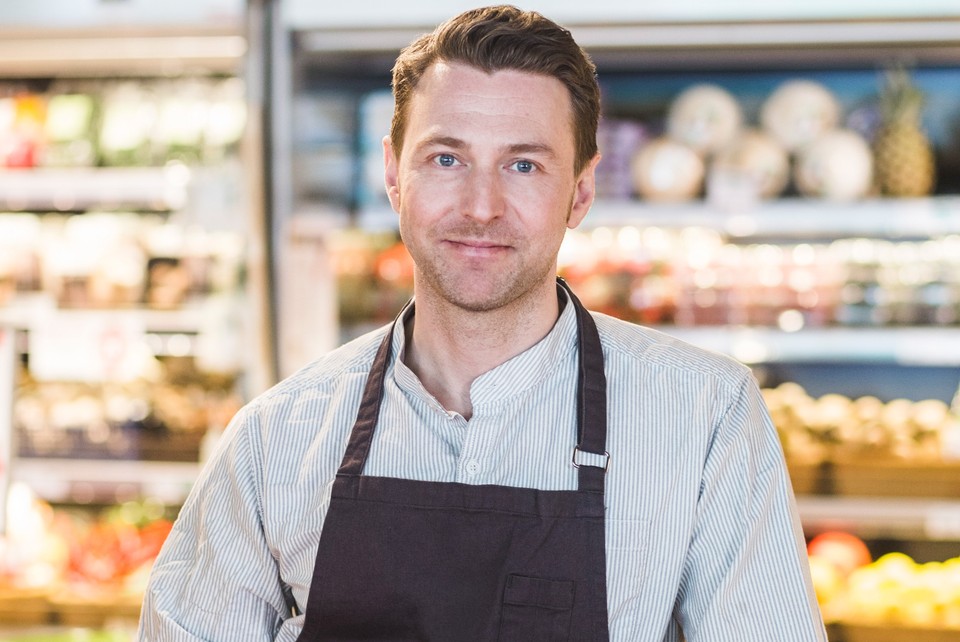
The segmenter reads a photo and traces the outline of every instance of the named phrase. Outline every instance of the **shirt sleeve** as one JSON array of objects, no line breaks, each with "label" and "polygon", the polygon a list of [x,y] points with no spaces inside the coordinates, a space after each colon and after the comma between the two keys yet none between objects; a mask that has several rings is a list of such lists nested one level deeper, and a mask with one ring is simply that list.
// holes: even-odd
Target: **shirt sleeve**
[{"label": "shirt sleeve", "polygon": [[284,606],[276,562],[268,548],[262,527],[260,497],[262,471],[256,429],[257,415],[245,407],[229,425],[215,453],[204,468],[190,493],[152,570],[142,608],[137,640],[172,642],[224,642],[274,640],[281,623]]},{"label": "shirt sleeve", "polygon": [[783,642],[826,642],[827,638],[811,583],[804,539],[779,439],[752,375],[747,373],[731,406],[723,414],[714,431],[703,469],[695,526],[684,567],[675,613],[688,642],[768,642],[773,639]]}]

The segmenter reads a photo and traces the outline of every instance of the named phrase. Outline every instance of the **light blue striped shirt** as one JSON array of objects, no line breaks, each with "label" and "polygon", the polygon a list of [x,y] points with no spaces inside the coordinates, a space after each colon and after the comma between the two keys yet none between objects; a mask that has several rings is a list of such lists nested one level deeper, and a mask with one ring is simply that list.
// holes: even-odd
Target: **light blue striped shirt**
[{"label": "light blue striped shirt", "polygon": [[[827,641],[807,570],[803,538],[779,442],[750,370],[733,360],[701,350],[652,330],[594,313],[603,346],[608,387],[608,448],[611,459],[606,481],[606,532],[608,607],[611,641],[678,641],[715,642]],[[144,603],[139,639],[164,642],[273,640],[291,642],[299,636],[304,616],[287,619],[277,574],[290,585],[301,611],[306,604],[319,538],[331,490],[371,362],[385,330],[381,329],[331,352],[252,401],[234,418],[215,454],[201,474],[153,570]],[[530,349],[475,380],[470,390],[474,414],[470,421],[443,408],[399,359],[388,370],[381,416],[364,474],[442,481],[555,489],[576,489],[577,473],[571,462],[575,441],[577,346],[574,308],[568,304],[550,334]],[[399,323],[393,337],[393,354],[403,355],[404,334]]]}]

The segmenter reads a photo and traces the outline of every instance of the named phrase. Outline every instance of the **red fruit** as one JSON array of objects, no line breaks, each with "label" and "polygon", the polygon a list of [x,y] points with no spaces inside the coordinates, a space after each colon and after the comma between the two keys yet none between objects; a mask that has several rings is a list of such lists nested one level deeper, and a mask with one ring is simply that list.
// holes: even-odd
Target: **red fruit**
[{"label": "red fruit", "polygon": [[856,536],[842,531],[828,531],[815,536],[809,543],[807,549],[809,556],[825,560],[833,564],[844,577],[848,575],[857,568],[871,563],[872,557],[868,548],[864,542]]}]

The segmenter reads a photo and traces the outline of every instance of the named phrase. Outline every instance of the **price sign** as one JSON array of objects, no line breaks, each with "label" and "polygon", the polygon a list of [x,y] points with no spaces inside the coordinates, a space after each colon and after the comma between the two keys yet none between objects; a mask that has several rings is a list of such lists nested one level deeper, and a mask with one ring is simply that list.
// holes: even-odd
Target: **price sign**
[{"label": "price sign", "polygon": [[954,540],[960,537],[960,506],[953,503],[944,502],[931,505],[927,510],[924,519],[924,533],[929,539],[938,540]]},{"label": "price sign", "polygon": [[142,374],[149,352],[144,339],[145,329],[142,317],[122,312],[70,311],[62,310],[39,316],[29,328],[30,370],[36,380],[100,382],[133,380]]},{"label": "price sign", "polygon": [[11,477],[11,468],[13,456],[13,399],[14,395],[16,355],[15,345],[15,333],[13,329],[0,326],[0,535],[6,531],[6,507]]}]

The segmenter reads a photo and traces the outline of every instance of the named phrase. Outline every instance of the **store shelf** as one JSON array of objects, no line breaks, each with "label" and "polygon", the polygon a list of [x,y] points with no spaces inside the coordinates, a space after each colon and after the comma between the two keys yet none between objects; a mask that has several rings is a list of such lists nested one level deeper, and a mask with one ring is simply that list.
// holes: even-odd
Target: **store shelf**
[{"label": "store shelf", "polygon": [[880,454],[869,456],[835,455],[832,459],[819,462],[802,462],[788,457],[788,468],[795,492],[799,494],[853,497],[919,498],[943,500],[951,500],[960,497],[960,462],[953,460],[916,460],[908,458],[894,458]]},{"label": "store shelf", "polygon": [[0,211],[80,211],[89,209],[106,210],[129,209],[147,211],[166,211],[178,209],[187,202],[191,173],[184,165],[166,167],[146,168],[44,168],[0,170]]},{"label": "store shelf", "polygon": [[797,501],[800,517],[806,533],[834,530],[849,531],[865,538],[938,540],[945,541],[960,540],[960,500],[924,498],[858,497],[836,497],[809,495],[797,495]]},{"label": "store shelf", "polygon": [[148,28],[80,29],[0,29],[0,76],[7,77],[146,76],[153,75],[169,76],[184,73],[239,73],[247,50],[246,40],[241,33],[242,25],[229,25],[225,28],[210,28],[182,27],[178,29]]},{"label": "store shelf", "polygon": [[13,480],[25,482],[41,498],[51,502],[91,503],[123,501],[139,497],[151,497],[168,504],[178,504],[183,502],[199,473],[201,464],[193,462],[163,462],[128,460],[31,459],[21,458],[13,461],[11,466]]},{"label": "store shelf", "polygon": [[[606,68],[647,63],[659,66],[695,63],[701,67],[707,62],[728,67],[756,66],[760,54],[765,64],[793,64],[815,62],[820,65],[870,61],[890,50],[909,46],[915,58],[933,61],[955,56],[960,23],[956,15],[918,16],[901,16],[897,19],[848,19],[831,21],[822,19],[708,20],[653,19],[641,9],[618,4],[617,18],[597,21],[596,8],[590,8],[591,17],[573,16],[565,21],[576,39]],[[333,54],[355,58],[366,55],[393,54],[447,15],[438,15],[419,24],[407,26],[412,20],[406,14],[388,27],[379,12],[375,11],[352,24],[333,24],[328,20],[299,24],[298,53],[323,61]],[[371,16],[380,21],[371,23]]]},{"label": "store shelf", "polygon": [[899,624],[865,624],[837,623],[828,626],[828,636],[831,642],[960,642],[960,629],[953,628],[949,629],[912,627]]},{"label": "store shelf", "polygon": [[674,229],[694,227],[702,227],[720,231],[732,237],[765,237],[814,239],[853,236],[922,238],[960,233],[960,195],[910,199],[872,199],[846,203],[804,198],[787,198],[757,203],[737,209],[727,208],[701,201],[673,204],[658,204],[635,201],[597,201],[583,224],[587,227],[637,225],[646,227],[656,226]]},{"label": "store shelf", "polygon": [[106,331],[112,328],[136,328],[152,354],[159,357],[170,356],[177,357],[197,355],[198,335],[204,324],[205,315],[202,306],[188,307],[173,310],[129,309],[60,309],[45,295],[15,297],[12,304],[0,308],[0,327],[8,327],[18,330],[16,344],[18,352],[26,354],[30,351],[29,330],[45,327],[52,321],[55,327],[72,327],[78,330],[101,327]]},{"label": "store shelf", "polygon": [[[655,203],[636,200],[596,200],[580,229],[631,226],[682,229],[696,227],[715,230],[731,237],[747,238],[751,237],[787,239],[826,239],[856,236],[892,238],[925,238],[960,233],[960,196],[946,195],[927,198],[901,199],[871,199],[853,202],[836,202],[806,198],[786,198],[756,203],[735,209],[700,200],[680,203]],[[397,214],[385,204],[362,209],[356,216],[356,226],[369,231],[395,230],[398,226]]]},{"label": "store shelf", "polygon": [[204,312],[201,306],[189,306],[171,310],[142,308],[116,309],[78,309],[56,308],[55,303],[48,294],[38,294],[34,295],[18,295],[8,305],[0,307],[0,325],[27,330],[42,316],[56,315],[73,318],[109,315],[111,319],[118,322],[128,321],[153,333],[196,333],[204,319]]},{"label": "store shelf", "polygon": [[948,366],[960,365],[960,327],[837,327],[804,329],[795,333],[772,328],[725,326],[683,328],[670,326],[657,329],[680,339],[707,349],[727,354],[747,364],[785,362],[804,363],[887,363],[903,365]]}]

